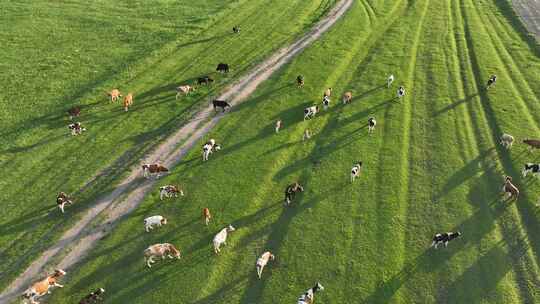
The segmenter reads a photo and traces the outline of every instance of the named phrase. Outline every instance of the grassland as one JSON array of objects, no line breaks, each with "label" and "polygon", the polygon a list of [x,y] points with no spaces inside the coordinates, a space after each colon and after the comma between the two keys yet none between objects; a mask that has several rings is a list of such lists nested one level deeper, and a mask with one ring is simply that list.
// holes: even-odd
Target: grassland
[{"label": "grassland", "polygon": [[[0,183],[0,199],[2,206],[0,225],[0,287],[4,287],[15,276],[35,257],[64,231],[73,224],[96,198],[111,191],[121,176],[157,143],[181,125],[214,94],[261,59],[308,28],[325,13],[334,1],[279,1],[240,1],[94,1],[90,3],[78,1],[3,1],[0,6],[2,32],[0,38],[3,46],[0,56],[2,91],[0,95],[0,144],[0,162],[5,174]],[[216,76],[217,82],[210,88],[199,89],[195,94],[175,102],[174,86],[193,82],[196,77],[205,74],[213,74],[217,62],[227,62],[233,67],[229,76]],[[89,129],[83,136],[74,138],[68,135],[66,110],[74,105],[82,106],[81,122]],[[134,107],[126,114],[118,104],[110,105],[104,92],[116,87],[125,92],[134,92]],[[62,216],[55,207],[55,196],[58,191],[72,193],[77,203]],[[243,31],[238,37],[231,34],[232,25],[240,25]]]}]

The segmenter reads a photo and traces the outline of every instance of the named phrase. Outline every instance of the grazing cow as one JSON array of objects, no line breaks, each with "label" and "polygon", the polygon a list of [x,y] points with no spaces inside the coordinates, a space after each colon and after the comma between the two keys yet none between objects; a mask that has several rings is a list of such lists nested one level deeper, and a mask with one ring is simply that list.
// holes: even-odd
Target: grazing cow
[{"label": "grazing cow", "polygon": [[216,99],[212,101],[213,107],[216,112],[217,110],[217,108],[221,108],[223,112],[225,112],[226,108],[230,108],[232,106],[229,103],[223,100],[218,100]]},{"label": "grazing cow", "polygon": [[352,100],[352,92],[348,92],[344,93],[344,94],[342,98],[343,104],[346,104],[351,102]]},{"label": "grazing cow", "polygon": [[118,89],[114,89],[107,93],[107,95],[111,97],[111,102],[114,102],[118,100],[122,96],[119,90]]},{"label": "grazing cow", "polygon": [[133,95],[132,93],[128,93],[125,97],[123,103],[124,108],[127,113],[129,107],[133,104]]},{"label": "grazing cow", "polygon": [[[505,180],[505,181],[502,188],[503,196],[510,201],[513,199],[517,200],[519,196],[519,191],[517,187],[512,183],[512,177],[506,175]],[[509,196],[506,198],[507,194]]]},{"label": "grazing cow", "polygon": [[358,161],[358,162],[354,164],[351,170],[351,182],[355,182],[353,181],[360,175],[363,163],[361,162],[363,161]]},{"label": "grazing cow", "polygon": [[302,140],[305,141],[311,138],[311,133],[309,129],[305,129],[305,131],[304,131]]},{"label": "grazing cow", "polygon": [[211,153],[218,151],[222,148],[221,147],[218,143],[217,145],[214,139],[211,139],[203,145],[203,161],[207,161]]},{"label": "grazing cow", "polygon": [[329,96],[324,96],[322,101],[324,110],[327,110],[329,106],[330,102],[330,100]]},{"label": "grazing cow", "polygon": [[330,88],[332,87],[328,88],[324,91],[323,96],[323,97],[328,96],[326,97],[330,97],[332,92],[332,88]]},{"label": "grazing cow", "polygon": [[213,240],[214,251],[217,255],[220,251],[220,247],[222,244],[226,246],[226,241],[228,233],[231,232],[235,231],[235,229],[232,225],[228,225],[230,226],[224,228],[218,233],[216,235]]},{"label": "grazing cow", "polygon": [[235,26],[232,28],[233,32],[233,33],[238,34],[240,31],[240,27],[239,26]]},{"label": "grazing cow", "polygon": [[157,177],[159,177],[161,172],[168,172],[169,170],[165,167],[161,165],[157,164],[143,164],[142,167],[143,173],[143,177],[144,177],[148,178],[149,176],[154,175]]},{"label": "grazing cow", "polygon": [[497,76],[495,75],[491,75],[487,82],[486,86],[486,90],[490,88],[493,84],[494,85],[497,79]]},{"label": "grazing cow", "polygon": [[297,192],[303,192],[304,190],[304,188],[297,182],[294,183],[289,185],[288,185],[285,191],[285,205],[290,205],[291,202]]},{"label": "grazing cow", "polygon": [[404,97],[406,93],[404,87],[402,86],[400,86],[397,92],[397,98],[400,99]]},{"label": "grazing cow", "polygon": [[303,87],[304,85],[304,76],[302,75],[298,75],[296,79],[297,85],[299,87]]},{"label": "grazing cow", "polygon": [[64,212],[64,206],[67,204],[71,205],[73,204],[69,197],[66,193],[62,192],[60,192],[57,196],[57,205],[63,214]]},{"label": "grazing cow", "polygon": [[435,249],[437,249],[439,244],[444,244],[445,248],[447,247],[448,243],[449,242],[461,236],[461,234],[459,231],[457,232],[437,233],[432,239],[432,243],[430,247],[435,247]]},{"label": "grazing cow", "polygon": [[53,274],[48,276],[44,279],[34,283],[31,287],[26,290],[23,295],[23,298],[29,300],[31,304],[40,304],[36,299],[50,293],[50,287],[58,287],[60,288],[65,287],[56,282],[67,273],[64,270],[56,269]]},{"label": "grazing cow", "polygon": [[297,304],[313,304],[314,302],[314,296],[316,292],[325,290],[324,289],[324,288],[318,281],[315,286],[309,289],[303,294],[298,298],[298,300]]},{"label": "grazing cow", "polygon": [[100,288],[96,290],[85,296],[79,303],[80,304],[94,304],[103,301],[103,300],[102,296],[105,291],[105,289],[104,288]]},{"label": "grazing cow", "polygon": [[376,126],[376,121],[374,117],[370,117],[368,120],[368,134],[371,134],[374,130]]},{"label": "grazing cow", "polygon": [[260,258],[257,259],[256,266],[257,274],[259,279],[261,279],[262,273],[264,268],[270,260],[275,260],[275,257],[271,252],[267,251],[262,254]]},{"label": "grazing cow", "polygon": [[156,215],[144,219],[144,224],[146,232],[148,232],[153,229],[153,226],[161,227],[162,225],[166,225],[167,223],[167,219],[160,215]]},{"label": "grazing cow", "polygon": [[305,108],[304,113],[304,120],[313,118],[319,111],[319,107],[317,106],[310,106],[312,107]]},{"label": "grazing cow", "polygon": [[197,81],[198,86],[199,85],[203,84],[207,85],[213,82],[214,80],[209,76],[202,76],[204,77],[199,77]]},{"label": "grazing cow", "polygon": [[209,226],[208,225],[211,219],[211,214],[209,208],[203,208],[203,213],[202,211],[203,217],[205,224],[205,225]]},{"label": "grazing cow", "polygon": [[514,137],[511,135],[506,133],[502,135],[500,139],[500,144],[506,148],[506,149],[510,149],[512,146],[514,141]]},{"label": "grazing cow", "polygon": [[530,172],[533,176],[538,177],[540,177],[540,164],[538,164],[528,163],[524,165],[524,170],[523,168],[522,173],[523,177],[526,177]]},{"label": "grazing cow", "polygon": [[181,258],[180,251],[171,244],[169,243],[164,243],[160,244],[156,244],[152,245],[146,249],[145,249],[143,253],[145,258],[145,263],[150,269],[152,264],[156,261],[153,260],[154,257],[160,257],[164,260],[166,256],[171,259],[175,258],[179,259]]},{"label": "grazing cow", "polygon": [[391,74],[387,79],[387,88],[389,88],[392,84],[394,80],[395,79],[393,74]]},{"label": "grazing cow", "polygon": [[181,94],[188,95],[189,92],[194,91],[195,91],[195,88],[189,85],[182,85],[176,88],[177,93],[175,99],[177,99],[179,98]]},{"label": "grazing cow", "polygon": [[529,151],[532,151],[532,149],[540,149],[540,140],[534,139],[526,139],[522,142],[528,145]]},{"label": "grazing cow", "polygon": [[80,115],[81,110],[79,106],[75,106],[67,110],[69,117],[70,120],[73,120],[74,117],[79,117]]},{"label": "grazing cow", "polygon": [[219,63],[216,69],[216,71],[226,73],[230,72],[229,71],[229,65],[225,63]]},{"label": "grazing cow", "polygon": [[280,130],[282,126],[282,120],[277,120],[275,126],[275,132],[278,133],[279,133]]},{"label": "grazing cow", "polygon": [[159,188],[160,192],[160,200],[163,200],[164,197],[169,198],[174,197],[178,197],[178,195],[183,196],[184,196],[184,192],[183,191],[179,186],[171,185],[167,185]]},{"label": "grazing cow", "polygon": [[71,135],[75,136],[78,135],[82,134],[83,131],[86,131],[86,128],[82,127],[81,123],[80,122],[76,122],[68,125],[68,129],[71,131]]}]

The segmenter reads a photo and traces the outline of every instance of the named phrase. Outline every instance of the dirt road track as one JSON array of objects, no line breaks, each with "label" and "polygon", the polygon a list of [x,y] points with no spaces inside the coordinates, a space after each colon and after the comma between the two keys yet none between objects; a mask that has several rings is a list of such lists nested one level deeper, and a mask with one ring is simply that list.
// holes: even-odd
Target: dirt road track
[{"label": "dirt road track", "polygon": [[533,34],[534,34],[538,42],[540,35],[540,0],[512,0],[512,3],[516,12],[521,18],[528,30]]}]

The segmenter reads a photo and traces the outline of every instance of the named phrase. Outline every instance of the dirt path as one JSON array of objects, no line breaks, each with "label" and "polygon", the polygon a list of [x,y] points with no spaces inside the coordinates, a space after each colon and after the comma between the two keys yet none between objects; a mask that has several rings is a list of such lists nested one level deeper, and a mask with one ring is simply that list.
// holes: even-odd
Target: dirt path
[{"label": "dirt path", "polygon": [[[114,226],[121,219],[126,216],[140,204],[147,193],[153,189],[157,180],[142,180],[140,166],[133,167],[129,176],[124,179],[112,193],[98,200],[92,208],[85,214],[81,220],[65,233],[58,242],[49,248],[36,260],[0,294],[0,303],[7,303],[22,293],[32,281],[40,277],[45,269],[59,268],[68,269],[82,259]],[[279,50],[231,86],[227,87],[219,98],[228,100],[233,106],[239,104],[255,91],[258,85],[265,80],[329,29],[348,9],[352,4],[354,0],[340,0],[332,10],[307,33],[292,44]],[[189,122],[143,159],[140,163],[152,163],[157,161],[170,168],[179,162],[193,146],[217,124],[223,115],[215,115],[211,104],[199,113]],[[98,216],[103,217],[102,225],[92,225]]]},{"label": "dirt path", "polygon": [[540,40],[540,0],[512,0],[512,3],[517,13],[521,18],[523,22],[531,33],[534,34],[537,40]]}]

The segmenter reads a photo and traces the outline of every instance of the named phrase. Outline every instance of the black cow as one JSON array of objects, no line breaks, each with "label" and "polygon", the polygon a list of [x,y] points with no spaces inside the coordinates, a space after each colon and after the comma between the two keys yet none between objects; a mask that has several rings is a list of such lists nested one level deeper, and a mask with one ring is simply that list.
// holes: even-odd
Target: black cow
[{"label": "black cow", "polygon": [[488,89],[493,85],[494,85],[497,79],[497,76],[495,75],[491,75],[487,83],[486,88],[487,89]]},{"label": "black cow", "polygon": [[297,182],[294,183],[289,185],[288,185],[285,191],[285,205],[290,205],[292,199],[294,199],[296,193],[299,192],[303,192],[304,190],[304,188]]},{"label": "black cow", "polygon": [[92,292],[80,300],[79,304],[91,304],[98,303],[98,301],[103,301],[103,299],[101,296],[105,291],[105,289],[101,288],[100,288],[95,291]]},{"label": "black cow", "polygon": [[218,107],[222,109],[223,113],[225,111],[228,106],[230,109],[231,105],[229,103],[223,100],[218,100],[216,99],[212,101],[214,109],[216,112]]},{"label": "black cow", "polygon": [[439,244],[444,244],[446,248],[448,243],[448,242],[461,236],[461,234],[458,230],[458,232],[454,232],[440,233],[436,234],[433,238],[433,243],[432,241],[431,247],[435,246],[436,250]]},{"label": "black cow", "polygon": [[229,71],[229,65],[225,63],[219,63],[216,69],[216,71],[226,73],[230,72]]},{"label": "black cow", "polygon": [[197,82],[199,85],[203,84],[207,85],[213,82],[214,80],[209,76],[202,76],[204,77],[199,77],[197,81]]},{"label": "black cow", "polygon": [[304,85],[304,77],[302,75],[298,75],[296,79],[298,87],[303,87]]}]

